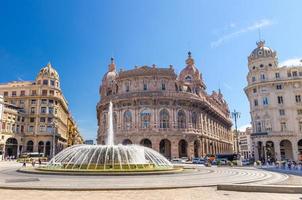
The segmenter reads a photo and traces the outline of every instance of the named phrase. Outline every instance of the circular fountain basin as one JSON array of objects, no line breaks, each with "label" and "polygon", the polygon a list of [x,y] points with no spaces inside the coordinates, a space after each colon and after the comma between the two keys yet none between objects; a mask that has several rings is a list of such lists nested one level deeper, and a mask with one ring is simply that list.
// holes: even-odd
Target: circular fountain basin
[{"label": "circular fountain basin", "polygon": [[93,174],[97,173],[102,174],[133,174],[142,173],[149,174],[181,171],[181,168],[175,168],[164,156],[152,149],[143,146],[135,145],[76,145],[65,149],[54,157],[45,167],[40,167],[36,169],[37,171],[58,173],[87,174]]}]

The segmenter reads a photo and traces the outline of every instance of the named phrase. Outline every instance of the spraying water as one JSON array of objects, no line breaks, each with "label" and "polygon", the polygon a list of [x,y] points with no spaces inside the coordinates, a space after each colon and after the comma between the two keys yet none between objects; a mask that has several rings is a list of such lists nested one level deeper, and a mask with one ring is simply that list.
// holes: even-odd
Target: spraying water
[{"label": "spraying water", "polygon": [[113,146],[114,144],[113,126],[113,110],[112,112],[113,105],[111,101],[110,100],[109,107],[108,117],[109,121],[109,125],[107,133],[107,140],[106,144],[110,146]]}]

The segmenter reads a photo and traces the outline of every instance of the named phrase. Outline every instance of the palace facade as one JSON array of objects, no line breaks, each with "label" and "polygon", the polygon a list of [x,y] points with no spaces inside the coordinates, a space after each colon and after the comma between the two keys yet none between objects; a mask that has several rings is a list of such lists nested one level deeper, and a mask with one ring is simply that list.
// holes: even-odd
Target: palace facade
[{"label": "palace facade", "polygon": [[255,149],[255,159],[264,161],[285,160],[301,160],[300,155],[302,152],[302,70],[301,66],[279,66],[276,51],[266,46],[264,41],[259,41],[256,48],[252,51],[248,58],[248,65],[249,71],[247,76],[248,86],[244,89],[250,104],[250,111],[252,122],[252,133],[251,135]]},{"label": "palace facade", "polygon": [[60,85],[59,75],[49,62],[45,67],[41,69],[34,81],[16,81],[8,83],[0,84],[0,96],[2,96],[0,100],[1,109],[0,118],[1,125],[0,132],[0,150],[3,156],[12,156],[17,157],[24,152],[39,152],[49,157],[52,156],[53,141],[55,141],[56,153],[66,147],[74,144],[83,143],[83,140],[78,130],[77,126],[70,113],[67,102],[63,95]]},{"label": "palace facade", "polygon": [[161,153],[168,158],[186,157],[190,158],[204,156],[207,154],[212,154],[232,152],[233,146],[233,135],[231,129],[232,123],[230,118],[228,106],[221,92],[213,92],[210,96],[206,92],[206,86],[199,71],[195,65],[194,60],[189,52],[185,67],[178,76],[175,72],[173,66],[166,68],[160,68],[156,66],[147,66],[135,67],[135,69],[117,72],[114,60],[112,58],[107,72],[104,76],[100,88],[100,100],[97,106],[98,132],[97,140],[99,144],[105,144],[108,125],[108,112],[109,102],[112,101],[113,105],[113,122],[115,138],[115,143],[130,144],[140,144],[152,148]]}]

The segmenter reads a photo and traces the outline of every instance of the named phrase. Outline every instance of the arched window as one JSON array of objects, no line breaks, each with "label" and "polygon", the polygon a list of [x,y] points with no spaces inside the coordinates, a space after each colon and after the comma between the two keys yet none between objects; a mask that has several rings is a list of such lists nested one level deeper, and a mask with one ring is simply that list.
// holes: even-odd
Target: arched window
[{"label": "arched window", "polygon": [[146,109],[142,111],[141,114],[141,128],[146,129],[146,128],[150,128],[151,112],[148,110]]},{"label": "arched window", "polygon": [[186,128],[186,117],[184,111],[182,111],[182,110],[178,112],[177,117],[178,124],[178,128]]},{"label": "arched window", "polygon": [[194,112],[192,114],[192,127],[195,129],[197,129],[198,119],[197,114],[198,113]]},{"label": "arched window", "polygon": [[164,109],[160,111],[160,128],[169,128],[169,114],[167,110],[165,109]]},{"label": "arched window", "polygon": [[132,115],[131,111],[127,110],[129,111],[125,111],[124,116],[124,129],[128,130],[131,129],[132,125]]},{"label": "arched window", "polygon": [[44,142],[42,141],[41,140],[38,144],[38,152],[40,153],[44,153]]},{"label": "arched window", "polygon": [[192,82],[192,77],[188,75],[188,76],[185,77],[185,81],[188,82]]},{"label": "arched window", "polygon": [[117,115],[114,111],[113,116],[113,128],[115,132],[117,129]]}]

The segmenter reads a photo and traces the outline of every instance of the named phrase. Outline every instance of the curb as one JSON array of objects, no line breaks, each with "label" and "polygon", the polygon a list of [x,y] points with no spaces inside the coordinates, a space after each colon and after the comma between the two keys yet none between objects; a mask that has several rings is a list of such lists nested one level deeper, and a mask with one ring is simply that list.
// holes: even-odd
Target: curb
[{"label": "curb", "polygon": [[297,186],[271,185],[250,185],[232,184],[220,184],[222,185],[217,185],[217,190],[235,191],[240,192],[253,192],[272,193],[285,193],[298,194],[302,194],[302,186]]}]

